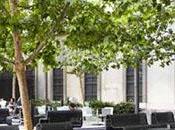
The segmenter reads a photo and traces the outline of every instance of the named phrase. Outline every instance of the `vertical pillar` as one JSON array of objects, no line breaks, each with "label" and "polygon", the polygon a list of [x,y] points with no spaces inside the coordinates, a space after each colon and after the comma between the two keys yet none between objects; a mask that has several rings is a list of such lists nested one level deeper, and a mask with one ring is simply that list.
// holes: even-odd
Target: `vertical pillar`
[{"label": "vertical pillar", "polygon": [[126,95],[127,91],[126,93],[127,88],[125,87],[127,87],[126,82],[127,78],[126,80],[126,69],[123,69],[123,88],[122,86],[123,90],[123,101],[126,102],[127,100],[127,93]]},{"label": "vertical pillar", "polygon": [[142,67],[143,73],[143,80],[142,78],[143,84],[142,83],[143,87],[143,91],[142,89],[143,97],[142,95],[143,99],[143,102],[146,103],[147,103],[147,66],[146,61],[143,61]]},{"label": "vertical pillar", "polygon": [[102,75],[100,73],[97,77],[97,98],[98,100],[102,100],[102,88],[101,85],[102,87],[101,83],[101,79]]},{"label": "vertical pillar", "polygon": [[36,66],[35,71],[35,98],[38,98],[38,68]]},{"label": "vertical pillar", "polygon": [[45,72],[45,99],[48,100],[48,74],[49,73]]},{"label": "vertical pillar", "polygon": [[48,78],[47,76],[48,83],[47,81],[48,85],[48,98],[49,100],[53,100],[53,70],[49,70],[51,71],[48,71]]},{"label": "vertical pillar", "polygon": [[38,98],[43,99],[45,99],[46,91],[46,83],[45,85],[46,81],[45,82],[46,79],[44,70],[44,66],[40,63],[41,64],[37,65],[41,67],[38,67],[38,77],[37,75],[38,79],[38,84],[37,88],[38,90],[37,95],[38,93]]},{"label": "vertical pillar", "polygon": [[63,101],[65,102],[67,98],[67,76],[66,69],[67,68],[63,69]]}]

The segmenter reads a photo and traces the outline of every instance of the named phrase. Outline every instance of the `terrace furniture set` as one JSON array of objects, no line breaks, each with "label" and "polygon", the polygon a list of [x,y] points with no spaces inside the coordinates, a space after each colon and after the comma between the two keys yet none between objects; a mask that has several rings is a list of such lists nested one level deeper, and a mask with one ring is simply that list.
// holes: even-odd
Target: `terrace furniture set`
[{"label": "terrace furniture set", "polygon": [[148,124],[146,115],[145,113],[131,114],[113,115],[107,115],[106,120],[106,130],[166,130],[168,129],[175,130],[174,128],[175,128],[174,116],[172,112],[154,112],[156,113],[152,113],[151,117],[152,119],[152,123],[150,124]]},{"label": "terrace furniture set", "polygon": [[[82,111],[80,110],[76,111],[56,111],[48,112],[47,117],[48,118],[42,119],[40,120],[39,127],[37,124],[36,130],[45,130],[45,128],[46,126],[48,130],[65,130],[62,128],[63,129],[58,129],[58,127],[54,127],[60,124],[58,123],[62,122],[65,122],[65,127],[63,128],[70,130],[70,126],[72,126],[72,129],[75,130],[121,130],[175,130],[175,125],[174,116],[172,112],[158,112],[152,113],[151,118],[152,116],[152,123],[150,124],[148,124],[147,119],[147,117],[145,113],[131,114],[111,115],[107,115],[105,122],[105,126],[99,127],[94,127],[96,126],[89,128],[81,127],[82,125]],[[51,128],[51,129],[48,128],[52,127]]]},{"label": "terrace furniture set", "polygon": [[[151,114],[151,124],[148,124],[147,119],[147,117],[145,113],[131,114],[111,115],[107,115],[105,121],[105,126],[99,127],[95,127],[88,128],[82,127],[83,122],[83,118],[82,111],[80,110],[76,110],[72,111],[68,110],[64,110],[62,111],[48,111],[45,118],[41,118],[40,117],[39,122],[36,126],[36,130],[106,130],[155,130],[175,130],[175,126],[174,115],[172,112],[155,112]],[[0,130],[18,130],[19,128],[15,126],[0,126]],[[5,114],[5,110],[0,110],[0,117],[2,121],[1,123],[4,123],[5,119],[4,112]]]}]

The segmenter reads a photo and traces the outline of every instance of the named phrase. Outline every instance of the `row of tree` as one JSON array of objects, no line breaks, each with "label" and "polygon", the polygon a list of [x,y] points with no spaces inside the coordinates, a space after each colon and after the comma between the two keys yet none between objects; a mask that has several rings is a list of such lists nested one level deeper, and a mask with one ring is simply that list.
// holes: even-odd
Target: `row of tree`
[{"label": "row of tree", "polygon": [[23,110],[25,130],[32,130],[32,125],[29,101],[25,73],[26,67],[27,65],[36,66],[38,61],[42,62],[47,68],[70,66],[73,67],[72,72],[80,75],[84,72],[93,72],[97,73],[110,67],[126,67],[128,66],[137,67],[139,61],[145,60],[149,66],[156,61],[160,61],[162,66],[170,63],[175,50],[175,35],[171,27],[175,19],[175,6],[172,0],[103,0],[99,1],[87,0],[8,0],[0,0],[0,64],[2,70],[11,68],[17,76],[22,104]]}]

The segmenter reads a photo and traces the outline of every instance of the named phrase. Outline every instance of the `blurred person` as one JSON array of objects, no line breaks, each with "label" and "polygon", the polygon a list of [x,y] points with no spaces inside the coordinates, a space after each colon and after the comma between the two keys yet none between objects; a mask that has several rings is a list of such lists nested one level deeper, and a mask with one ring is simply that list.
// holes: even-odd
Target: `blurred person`
[{"label": "blurred person", "polygon": [[74,103],[70,102],[69,105],[69,110],[72,111],[76,110],[77,109],[77,105]]},{"label": "blurred person", "polygon": [[14,115],[15,113],[16,107],[16,103],[14,98],[10,98],[9,102],[8,103],[7,108],[9,109],[9,113],[10,115]]},{"label": "blurred person", "polygon": [[73,97],[69,97],[68,102],[69,110],[71,110],[72,111],[77,109],[77,102],[78,102],[77,98]]}]

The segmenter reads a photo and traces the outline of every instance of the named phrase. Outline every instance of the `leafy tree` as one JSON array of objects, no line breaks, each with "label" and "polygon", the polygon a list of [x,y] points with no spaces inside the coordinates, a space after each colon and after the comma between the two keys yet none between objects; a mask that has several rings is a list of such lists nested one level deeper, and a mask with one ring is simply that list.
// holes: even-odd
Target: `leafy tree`
[{"label": "leafy tree", "polygon": [[[114,46],[108,47],[108,52],[116,52],[116,58],[114,58],[116,65],[118,66],[122,65],[126,66],[130,65],[132,66],[136,65],[136,61],[141,59],[146,60],[149,65],[153,64],[155,60],[156,61],[161,61],[162,66],[171,62],[171,56],[174,51],[174,32],[169,26],[173,24],[174,20],[175,13],[174,12],[175,8],[173,3],[168,0],[161,0],[157,2],[156,0],[151,1],[143,0],[119,0],[117,1],[113,0],[107,1],[101,1],[101,7],[105,9],[107,14],[103,15],[105,20],[102,20],[96,16],[96,20],[92,20],[87,19],[91,16],[87,16],[81,15],[77,16],[77,20],[71,21],[77,24],[75,28],[68,37],[67,44],[70,46],[77,45],[75,47],[92,49],[93,48],[97,49],[102,43],[105,44],[104,49],[109,44],[114,44]],[[82,27],[87,24],[93,24],[95,27],[91,26]],[[84,17],[88,17],[84,22],[80,22]],[[93,33],[89,33],[92,30],[87,27],[93,27]],[[92,39],[85,40],[87,35]],[[103,22],[98,24],[100,26],[95,26],[97,22]],[[89,30],[88,35],[83,32],[87,31]],[[85,37],[80,39],[75,36]],[[79,29],[79,25],[83,28]],[[72,44],[73,40],[76,44]],[[97,40],[94,43],[93,40]],[[99,34],[99,36],[95,34]]]},{"label": "leafy tree", "polygon": [[[31,1],[23,0],[11,0],[7,1],[5,0],[1,0],[0,3],[0,59],[1,67],[6,69],[13,68],[16,74],[19,86],[23,110],[24,120],[24,125],[26,130],[31,130],[32,128],[31,117],[27,86],[26,81],[25,71],[27,65],[36,65],[38,60],[42,61],[44,65],[49,65],[50,67],[54,67],[58,65],[57,61],[57,57],[60,53],[60,43],[59,41],[61,37],[69,35],[73,31],[75,26],[73,21],[77,19],[76,18],[77,14],[82,14],[82,16],[89,15],[93,15],[92,12],[89,12],[89,9],[93,9],[97,14],[101,7],[85,1],[74,1],[54,0],[50,1],[46,0],[35,0]],[[94,36],[92,40],[95,44],[96,41]],[[87,39],[91,38],[87,34]],[[86,40],[85,36],[81,39]],[[101,33],[98,34],[98,38]],[[102,14],[102,11],[99,13]],[[75,44],[73,40],[74,45]]]},{"label": "leafy tree", "polygon": [[[174,42],[174,32],[167,27],[174,22],[175,10],[174,3],[169,0],[154,0],[150,1],[144,0],[103,0],[92,3],[91,0],[34,0],[30,1],[26,0],[0,0],[0,66],[7,69],[14,67],[15,72],[18,80],[23,109],[25,130],[31,130],[32,128],[30,109],[25,73],[26,65],[36,65],[38,60],[42,61],[44,65],[49,65],[50,67],[54,67],[58,65],[57,58],[61,53],[60,42],[60,38],[66,37],[65,45],[69,48],[83,50],[82,52],[89,55],[91,52],[95,53],[95,57],[103,52],[102,55],[108,56],[114,67],[120,67],[120,65],[128,66],[129,65],[135,66],[140,60],[146,60],[148,64],[153,64],[154,61],[161,61],[162,65],[169,64],[171,61],[171,56],[175,49]],[[89,67],[91,61],[83,58],[85,69],[82,70],[87,70],[96,67]],[[82,65],[81,58],[79,60]],[[108,61],[103,63],[108,63]]]},{"label": "leafy tree", "polygon": [[[174,12],[175,8],[173,3],[170,1],[157,1],[155,0],[151,1],[141,0],[143,1],[135,0],[121,0],[117,1],[101,1],[96,3],[104,10],[100,10],[96,13],[90,9],[86,12],[86,15],[78,14],[76,18],[68,21],[75,26],[70,25],[71,32],[67,39],[65,43],[68,47],[75,48],[74,52],[67,51],[64,55],[63,62],[65,62],[74,68],[73,71],[81,77],[82,77],[83,72],[88,72],[97,73],[105,68],[114,67],[120,67],[121,65],[125,67],[129,66],[138,68],[139,64],[142,60],[146,61],[148,65],[152,65],[155,61],[159,61],[161,64],[161,66],[169,65],[172,60],[172,56],[174,53],[174,34],[171,26],[173,23],[175,14]],[[95,13],[92,16],[91,13]]]},{"label": "leafy tree", "polygon": [[[91,50],[85,49],[74,49],[69,48],[65,45],[63,46],[64,43],[62,42],[61,52],[58,58],[59,66],[61,68],[67,68],[65,69],[68,74],[75,74],[79,79],[80,86],[81,92],[81,98],[83,102],[84,100],[84,90],[83,86],[84,80],[84,73],[90,73],[96,75],[105,69],[107,69],[109,65],[113,60],[114,56],[115,58],[115,54],[113,51],[113,57],[108,51],[108,49],[106,49],[102,48],[103,45],[99,46],[101,47],[97,49],[93,48]],[[113,46],[113,44],[109,44],[105,47]]]}]

